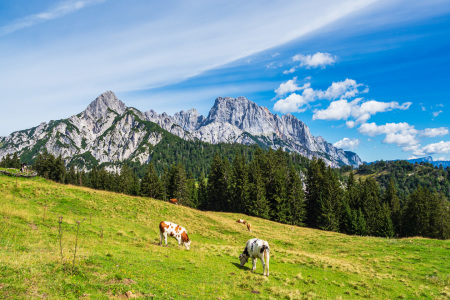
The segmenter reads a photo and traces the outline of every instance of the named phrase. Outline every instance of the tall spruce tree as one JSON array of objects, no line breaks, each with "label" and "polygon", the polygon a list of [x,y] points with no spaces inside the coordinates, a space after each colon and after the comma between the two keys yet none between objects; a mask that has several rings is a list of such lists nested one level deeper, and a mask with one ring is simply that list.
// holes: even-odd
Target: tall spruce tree
[{"label": "tall spruce tree", "polygon": [[394,228],[393,223],[391,219],[391,210],[389,204],[385,201],[382,205],[380,214],[379,215],[380,221],[379,219],[379,224],[377,232],[377,235],[382,237],[386,237],[390,238],[394,236]]},{"label": "tall spruce tree", "polygon": [[255,161],[250,164],[249,180],[250,188],[250,194],[248,210],[250,215],[256,216],[265,219],[269,219],[270,208],[270,204],[266,197],[266,194],[264,180],[262,176],[262,172],[258,163]]},{"label": "tall spruce tree", "polygon": [[325,173],[324,179],[323,192],[320,196],[321,196],[320,207],[320,213],[318,219],[318,228],[329,231],[339,231],[340,221],[340,214],[342,199],[342,191],[340,187],[340,183],[335,174],[329,166]]},{"label": "tall spruce tree", "polygon": [[198,207],[201,209],[206,210],[208,206],[208,196],[207,185],[207,181],[205,177],[204,172],[202,172],[199,179],[198,186]]},{"label": "tall spruce tree", "polygon": [[141,194],[144,196],[156,199],[161,199],[161,183],[160,179],[157,174],[155,169],[153,163],[149,163],[145,174],[141,182]]},{"label": "tall spruce tree", "polygon": [[325,184],[325,162],[321,159],[317,160],[313,159],[310,164],[310,167],[307,174],[307,178],[306,201],[306,205],[307,215],[306,222],[309,227],[314,228],[319,228],[319,219],[321,215],[322,211],[322,201]]},{"label": "tall spruce tree", "polygon": [[229,190],[230,178],[226,163],[225,163],[217,152],[214,157],[208,179],[208,183],[207,187],[208,191],[208,202],[207,209],[211,210],[220,211],[232,211],[231,207],[231,203],[229,195]]},{"label": "tall spruce tree", "polygon": [[388,204],[393,225],[394,232],[396,233],[400,233],[401,221],[401,213],[400,200],[397,193],[397,189],[396,189],[394,180],[391,176],[391,178],[383,196],[383,202]]},{"label": "tall spruce tree", "polygon": [[360,197],[362,198],[363,207],[362,211],[363,211],[366,223],[367,234],[369,235],[376,236],[379,228],[381,205],[379,188],[377,182],[372,178],[367,178],[364,182],[362,186],[361,193]]},{"label": "tall spruce tree", "polygon": [[231,205],[234,212],[247,213],[246,206],[247,208],[249,198],[248,183],[248,177],[247,170],[244,157],[237,153],[233,162],[231,179],[230,190],[231,197],[232,203]]},{"label": "tall spruce tree", "polygon": [[287,222],[290,224],[300,226],[304,226],[304,221],[306,216],[305,203],[305,196],[303,188],[301,179],[298,173],[293,165],[291,165],[289,171],[287,186],[287,202],[289,206],[289,211],[287,215]]}]

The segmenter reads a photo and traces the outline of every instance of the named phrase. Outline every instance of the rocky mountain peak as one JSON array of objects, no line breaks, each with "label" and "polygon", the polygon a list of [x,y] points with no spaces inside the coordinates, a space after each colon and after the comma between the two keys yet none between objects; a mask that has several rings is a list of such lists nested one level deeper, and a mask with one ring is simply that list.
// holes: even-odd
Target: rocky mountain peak
[{"label": "rocky mountain peak", "polygon": [[91,116],[97,119],[105,116],[108,112],[108,110],[112,110],[118,114],[123,114],[127,107],[122,101],[117,98],[113,91],[106,91],[100,95],[92,102],[88,106],[85,111],[86,114]]},{"label": "rocky mountain peak", "polygon": [[173,117],[176,123],[181,126],[184,130],[191,131],[197,130],[201,123],[204,121],[205,117],[200,115],[198,111],[193,108],[185,112],[186,111],[182,111],[175,113],[174,117]]}]

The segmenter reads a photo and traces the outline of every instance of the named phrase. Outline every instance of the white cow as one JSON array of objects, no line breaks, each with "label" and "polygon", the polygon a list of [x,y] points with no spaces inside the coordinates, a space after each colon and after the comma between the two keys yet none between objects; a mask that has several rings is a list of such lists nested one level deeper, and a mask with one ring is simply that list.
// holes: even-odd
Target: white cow
[{"label": "white cow", "polygon": [[257,238],[254,238],[247,241],[246,246],[243,252],[239,257],[241,266],[244,266],[247,262],[250,257],[252,260],[252,270],[255,271],[256,269],[256,261],[258,257],[260,259],[263,267],[263,275],[269,276],[269,261],[270,257],[269,252],[269,246],[268,242]]},{"label": "white cow", "polygon": [[160,233],[160,245],[162,245],[162,241],[164,237],[164,240],[167,247],[167,235],[169,235],[177,239],[179,245],[184,244],[187,250],[191,249],[190,248],[190,243],[191,243],[188,237],[187,232],[185,228],[171,222],[166,221],[162,221],[159,225]]}]

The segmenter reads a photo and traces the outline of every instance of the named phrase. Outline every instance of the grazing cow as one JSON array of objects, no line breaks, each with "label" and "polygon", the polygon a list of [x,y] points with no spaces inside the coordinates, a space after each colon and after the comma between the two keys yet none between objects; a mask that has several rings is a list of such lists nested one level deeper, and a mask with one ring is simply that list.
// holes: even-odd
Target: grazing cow
[{"label": "grazing cow", "polygon": [[170,203],[176,204],[177,206],[177,199],[169,199]]},{"label": "grazing cow", "polygon": [[248,231],[252,232],[251,231],[251,224],[249,223],[247,223],[247,227]]},{"label": "grazing cow", "polygon": [[160,233],[160,245],[162,245],[163,237],[166,245],[167,247],[167,235],[169,235],[173,237],[178,240],[178,245],[181,245],[182,242],[188,251],[190,248],[190,243],[191,243],[188,237],[187,232],[185,228],[173,223],[165,221],[161,221],[159,225]]},{"label": "grazing cow", "polygon": [[242,219],[240,219],[235,222],[239,223],[246,224],[246,221]]},{"label": "grazing cow", "polygon": [[254,272],[256,269],[256,261],[258,257],[260,259],[263,267],[263,275],[269,276],[269,261],[270,257],[269,252],[269,244],[265,241],[255,238],[247,241],[246,246],[243,252],[239,257],[240,261],[240,265],[243,266],[247,263],[249,257],[252,259],[252,271]]}]

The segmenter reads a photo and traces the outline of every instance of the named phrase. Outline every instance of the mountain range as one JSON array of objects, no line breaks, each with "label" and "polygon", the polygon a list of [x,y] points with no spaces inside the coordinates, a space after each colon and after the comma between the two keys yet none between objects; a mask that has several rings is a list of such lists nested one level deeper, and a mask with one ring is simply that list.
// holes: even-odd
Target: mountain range
[{"label": "mountain range", "polygon": [[45,149],[56,156],[61,155],[67,164],[75,158],[94,161],[94,164],[108,163],[114,165],[129,160],[137,161],[143,165],[151,160],[153,146],[157,145],[165,135],[174,135],[188,141],[201,141],[213,144],[224,143],[257,144],[264,148],[283,148],[283,150],[298,153],[309,158],[323,158],[327,165],[334,167],[345,165],[357,166],[363,163],[357,154],[337,148],[320,137],[313,137],[307,125],[290,114],[279,116],[243,97],[233,98],[217,98],[207,117],[201,115],[194,109],[178,112],[171,116],[165,113],[159,114],[152,110],[143,112],[131,107],[127,107],[112,91],[107,91],[92,101],[84,111],[69,118],[44,122],[33,128],[15,132],[5,137],[0,137],[0,159],[8,154],[18,153],[22,161],[32,162],[38,153]]},{"label": "mountain range", "polygon": [[436,167],[436,166],[438,167],[442,165],[444,167],[442,168],[450,167],[450,161],[443,161],[439,160],[435,161],[431,156],[429,156],[425,157],[406,160],[409,162],[414,164],[415,163],[419,163],[424,162],[429,163]]}]

